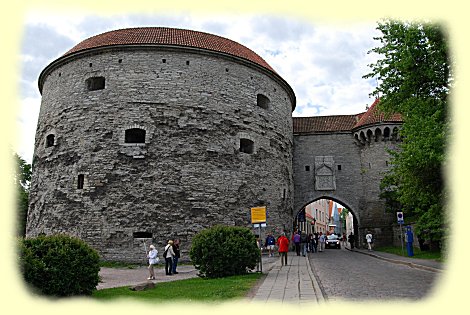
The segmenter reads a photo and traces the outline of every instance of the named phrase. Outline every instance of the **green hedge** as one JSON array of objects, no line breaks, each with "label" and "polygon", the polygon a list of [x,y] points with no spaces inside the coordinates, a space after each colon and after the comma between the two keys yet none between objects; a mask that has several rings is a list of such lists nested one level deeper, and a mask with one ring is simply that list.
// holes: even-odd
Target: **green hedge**
[{"label": "green hedge", "polygon": [[21,271],[26,282],[36,292],[43,295],[60,297],[82,295],[91,295],[96,288],[99,281],[99,256],[96,251],[80,239],[64,235],[54,235],[52,236],[40,236],[36,238],[21,239],[19,246],[19,258]]},{"label": "green hedge", "polygon": [[202,277],[214,278],[221,277],[244,274],[250,269],[254,269],[259,259],[260,252],[256,244],[256,239],[254,235],[248,228],[228,226],[215,226],[201,231],[192,239],[192,246],[190,250],[190,258],[196,269],[198,269]]}]

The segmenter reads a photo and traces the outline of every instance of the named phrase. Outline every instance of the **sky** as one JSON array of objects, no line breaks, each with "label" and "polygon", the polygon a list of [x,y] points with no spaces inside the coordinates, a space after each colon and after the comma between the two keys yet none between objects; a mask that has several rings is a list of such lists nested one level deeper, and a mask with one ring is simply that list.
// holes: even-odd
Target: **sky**
[{"label": "sky", "polygon": [[34,140],[41,99],[37,83],[40,72],[49,64],[84,39],[107,31],[129,27],[148,26],[159,26],[189,29],[219,35],[235,41],[251,49],[267,61],[276,72],[288,82],[296,94],[297,104],[292,116],[309,116],[355,114],[363,112],[374,100],[369,95],[377,84],[375,79],[362,79],[364,75],[370,72],[368,65],[375,62],[379,56],[367,52],[380,44],[372,38],[380,36],[375,21],[355,23],[329,24],[272,15],[251,14],[232,16],[198,16],[189,14],[121,15],[110,16],[40,13],[26,15],[21,45],[21,72],[19,85],[21,109],[17,115],[17,122],[21,135],[16,152],[30,164],[34,149]]}]

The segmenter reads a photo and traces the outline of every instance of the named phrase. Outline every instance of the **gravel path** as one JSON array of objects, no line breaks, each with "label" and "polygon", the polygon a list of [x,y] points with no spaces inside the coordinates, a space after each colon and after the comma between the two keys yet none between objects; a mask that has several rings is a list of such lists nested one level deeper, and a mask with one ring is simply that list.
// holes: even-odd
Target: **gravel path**
[{"label": "gravel path", "polygon": [[[165,274],[164,265],[159,264],[155,269],[156,280],[147,280],[149,274],[147,266],[138,267],[133,269],[125,268],[101,268],[99,274],[101,281],[97,286],[98,290],[102,289],[127,286],[131,286],[144,283],[148,281],[151,281],[155,283],[173,281],[198,277],[198,270],[195,269],[193,265],[178,265],[177,272],[179,273],[172,276],[166,276]],[[270,257],[263,256],[263,273],[267,273],[279,258],[277,256],[269,258]]]},{"label": "gravel path", "polygon": [[125,268],[101,268],[99,273],[101,280],[97,287],[98,290],[108,288],[130,286],[144,283],[148,281],[151,281],[155,283],[179,280],[197,277],[198,271],[191,265],[182,265],[178,267],[178,274],[167,276],[165,274],[164,266],[157,267],[155,270],[156,280],[146,280],[149,276],[149,272],[146,266],[138,267],[133,269]]}]

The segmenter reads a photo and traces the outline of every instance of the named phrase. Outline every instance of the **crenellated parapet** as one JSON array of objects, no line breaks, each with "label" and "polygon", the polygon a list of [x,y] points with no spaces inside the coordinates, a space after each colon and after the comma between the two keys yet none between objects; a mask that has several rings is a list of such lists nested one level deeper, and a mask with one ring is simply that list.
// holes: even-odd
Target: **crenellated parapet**
[{"label": "crenellated parapet", "polygon": [[376,99],[367,112],[360,114],[360,118],[356,124],[352,129],[354,139],[356,144],[360,146],[369,145],[374,142],[390,141],[395,142],[400,141],[399,134],[399,130],[402,124],[402,119],[400,114],[386,114],[378,108],[379,99]]},{"label": "crenellated parapet", "polygon": [[360,146],[365,146],[375,142],[385,142],[389,141],[394,142],[399,142],[400,140],[399,131],[401,127],[401,124],[395,123],[381,123],[379,124],[371,125],[360,128],[353,131],[353,136],[356,144]]}]

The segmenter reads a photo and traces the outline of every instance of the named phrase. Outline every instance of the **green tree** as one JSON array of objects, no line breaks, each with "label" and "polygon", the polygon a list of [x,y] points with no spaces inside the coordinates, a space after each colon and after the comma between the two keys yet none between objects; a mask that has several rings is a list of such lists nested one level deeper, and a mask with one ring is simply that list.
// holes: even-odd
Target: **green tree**
[{"label": "green tree", "polygon": [[15,152],[14,157],[16,164],[16,168],[14,180],[16,194],[17,232],[18,236],[25,236],[27,214],[28,210],[29,191],[32,172],[32,168],[30,164],[29,164],[17,154]]},{"label": "green tree", "polygon": [[416,233],[425,234],[433,240],[438,241],[442,240],[446,226],[444,213],[446,197],[444,170],[446,159],[445,153],[449,131],[448,101],[452,82],[451,65],[448,40],[443,27],[437,24],[386,20],[378,23],[377,28],[383,35],[373,39],[380,40],[381,46],[370,50],[385,57],[370,65],[372,71],[363,78],[377,78],[380,84],[372,94],[380,98],[379,108],[388,114],[401,113],[403,125],[399,133],[402,140],[398,151],[392,151],[392,168],[381,183],[382,195],[392,210],[402,209],[410,217],[416,219]]},{"label": "green tree", "polygon": [[342,225],[342,227],[341,227],[344,232],[346,231],[346,218],[348,217],[349,211],[347,208],[343,208],[340,214],[340,221]]}]

